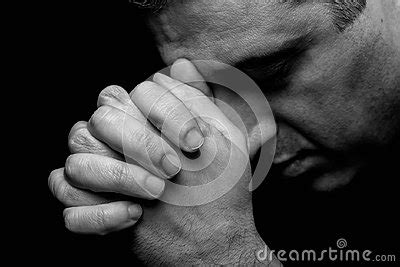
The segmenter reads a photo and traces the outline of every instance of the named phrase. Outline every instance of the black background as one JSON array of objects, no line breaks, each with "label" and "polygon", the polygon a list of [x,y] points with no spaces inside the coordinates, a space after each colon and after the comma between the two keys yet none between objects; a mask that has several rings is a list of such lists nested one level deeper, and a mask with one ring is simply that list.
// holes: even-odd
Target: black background
[{"label": "black background", "polygon": [[[127,1],[61,1],[34,3],[21,7],[14,20],[19,22],[18,30],[13,31],[14,38],[18,38],[17,54],[21,57],[17,65],[19,75],[14,80],[14,86],[27,102],[22,128],[27,141],[21,145],[30,152],[22,158],[27,159],[28,167],[19,167],[28,177],[16,181],[29,192],[24,197],[23,207],[14,209],[23,214],[18,221],[18,234],[14,239],[16,257],[27,260],[35,259],[39,261],[58,264],[105,263],[116,265],[120,263],[135,263],[134,259],[125,254],[127,247],[119,234],[103,237],[83,236],[70,233],[65,229],[62,214],[63,207],[51,194],[47,186],[48,175],[53,169],[62,167],[68,154],[67,137],[70,129],[77,121],[88,120],[95,110],[98,93],[108,85],[117,84],[129,91],[137,84],[164,66],[159,57],[150,35],[146,30],[139,11]],[[335,247],[337,238],[346,238],[353,249],[369,249],[388,254],[398,253],[398,221],[397,217],[398,197],[396,182],[399,177],[397,167],[368,173],[343,191],[322,196],[301,190],[302,185],[294,183],[286,184],[270,179],[257,190],[255,195],[256,223],[266,242],[274,249],[325,249],[329,246]],[[395,167],[397,159],[395,152],[390,152]],[[12,199],[20,198],[11,187]]]},{"label": "black background", "polygon": [[[96,109],[97,95],[108,85],[117,84],[129,91],[152,74],[164,66],[141,18],[142,12],[127,1],[54,1],[45,3],[28,3],[19,7],[17,18],[19,30],[14,32],[18,40],[18,53],[21,57],[21,64],[17,65],[20,75],[14,80],[14,84],[21,85],[23,95],[29,106],[24,112],[23,135],[29,136],[29,150],[33,152],[30,156],[28,168],[34,172],[23,187],[28,191],[24,203],[28,208],[18,224],[20,237],[14,240],[17,254],[26,255],[41,262],[52,262],[56,264],[79,263],[102,264],[136,263],[133,258],[124,256],[128,246],[118,246],[123,241],[118,234],[104,237],[83,236],[70,233],[65,229],[62,215],[63,207],[51,194],[47,185],[48,175],[52,170],[63,166],[68,155],[67,138],[71,127],[78,121],[87,121]],[[15,259],[25,260],[22,256]]]}]

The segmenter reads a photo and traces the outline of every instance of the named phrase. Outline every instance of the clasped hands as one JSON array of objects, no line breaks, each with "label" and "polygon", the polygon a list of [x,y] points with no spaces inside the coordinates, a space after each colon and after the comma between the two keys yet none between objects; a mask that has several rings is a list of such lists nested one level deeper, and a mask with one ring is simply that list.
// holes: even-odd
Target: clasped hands
[{"label": "clasped hands", "polygon": [[[129,94],[119,86],[110,86],[103,90],[98,97],[98,108],[87,122],[79,122],[72,127],[69,137],[69,147],[72,154],[66,160],[65,167],[53,171],[49,177],[49,186],[54,196],[66,206],[64,213],[65,225],[71,232],[89,234],[103,234],[131,227],[134,237],[132,250],[138,258],[148,262],[165,262],[164,255],[170,259],[188,263],[221,262],[229,263],[237,262],[231,250],[240,251],[237,255],[241,257],[246,253],[251,257],[254,253],[249,249],[244,252],[243,241],[259,246],[264,246],[254,227],[250,192],[247,187],[251,177],[245,134],[228,119],[214,102],[212,92],[194,65],[185,59],[178,59],[171,68],[169,76],[158,73],[153,76],[153,80],[141,83]],[[218,177],[227,165],[231,154],[238,155],[235,159],[245,162],[246,167],[237,184],[225,194],[217,199],[203,205],[189,207],[173,205],[157,200],[166,191],[166,180],[173,178],[174,183],[186,185],[200,185]],[[214,151],[214,158],[206,168],[196,170],[185,170],[185,162],[197,159],[187,159],[187,155],[199,150],[207,156],[207,151]],[[184,83],[188,81],[197,81],[191,86]],[[156,255],[150,251],[158,251]]]}]

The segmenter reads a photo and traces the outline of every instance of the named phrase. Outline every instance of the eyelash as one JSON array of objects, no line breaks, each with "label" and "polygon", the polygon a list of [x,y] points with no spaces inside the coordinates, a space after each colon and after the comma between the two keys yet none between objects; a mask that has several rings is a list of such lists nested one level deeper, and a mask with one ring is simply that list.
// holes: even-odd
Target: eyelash
[{"label": "eyelash", "polygon": [[272,87],[269,89],[279,90],[277,89],[282,89],[287,85],[288,81],[288,76],[290,76],[290,74],[293,68],[293,60],[288,61],[286,60],[281,62],[280,62],[275,65],[271,67],[271,66],[264,68],[264,72],[263,70],[258,70],[263,74],[259,76],[262,76],[255,79],[254,79],[256,83],[260,86],[264,88],[268,86],[268,87]]},{"label": "eyelash", "polygon": [[290,76],[298,65],[300,61],[301,56],[303,55],[306,50],[305,48],[299,49],[291,51],[290,56],[285,58],[285,59],[278,62],[270,64],[265,72],[265,76],[259,83],[260,86],[269,86],[275,90],[283,89],[288,86]]},{"label": "eyelash", "polygon": [[287,78],[279,77],[281,78],[276,79],[268,78],[265,80],[258,82],[259,81],[255,81],[259,87],[265,90],[272,91],[282,90],[283,89],[287,87],[288,83],[289,83]]}]

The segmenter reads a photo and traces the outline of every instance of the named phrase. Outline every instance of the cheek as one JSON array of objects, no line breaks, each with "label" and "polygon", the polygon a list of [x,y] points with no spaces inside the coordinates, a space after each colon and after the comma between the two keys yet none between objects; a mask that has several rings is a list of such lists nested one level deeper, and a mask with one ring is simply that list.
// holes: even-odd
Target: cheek
[{"label": "cheek", "polygon": [[292,78],[290,87],[283,91],[274,101],[274,108],[278,110],[298,128],[307,134],[309,138],[332,150],[346,152],[354,151],[358,154],[367,143],[372,149],[373,145],[377,147],[387,144],[390,139],[390,134],[393,130],[390,125],[394,122],[389,119],[396,106],[388,95],[389,92],[380,87],[380,83],[375,77],[371,76],[374,69],[370,63],[360,60],[359,53],[352,49],[340,51],[331,48],[325,52],[318,51],[318,56],[311,56],[309,61],[304,63]]},{"label": "cheek", "polygon": [[333,78],[331,83],[319,83],[297,86],[292,86],[286,95],[281,98],[276,108],[282,113],[282,117],[287,119],[310,138],[325,147],[335,150],[347,150],[365,136],[362,136],[367,132],[363,128],[367,125],[364,114],[364,106],[356,100],[349,99],[343,96],[340,92],[349,89],[340,84],[340,78],[335,83]]}]

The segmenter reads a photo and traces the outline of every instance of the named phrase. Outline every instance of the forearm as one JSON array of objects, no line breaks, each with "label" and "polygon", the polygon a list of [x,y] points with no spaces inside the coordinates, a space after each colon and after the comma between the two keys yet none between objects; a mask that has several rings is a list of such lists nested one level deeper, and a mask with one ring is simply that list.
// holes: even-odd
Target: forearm
[{"label": "forearm", "polygon": [[201,258],[199,259],[197,263],[202,264],[231,265],[254,265],[283,266],[270,251],[264,242],[255,230],[243,229],[237,229],[221,240],[213,240],[214,246],[208,244],[208,248]]},{"label": "forearm", "polygon": [[272,254],[265,255],[261,255],[261,260],[257,260],[257,252],[261,251],[265,251],[266,245],[257,232],[251,218],[250,214],[243,213],[239,216],[232,217],[222,213],[209,216],[201,216],[200,220],[186,216],[180,219],[180,227],[168,228],[163,226],[162,220],[159,220],[159,227],[155,228],[147,224],[140,224],[136,227],[132,229],[134,233],[132,251],[136,257],[144,263],[150,265],[250,265],[260,265],[281,266],[280,264]]}]

